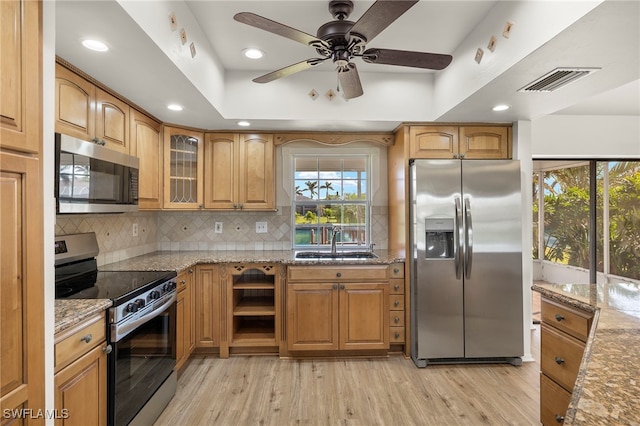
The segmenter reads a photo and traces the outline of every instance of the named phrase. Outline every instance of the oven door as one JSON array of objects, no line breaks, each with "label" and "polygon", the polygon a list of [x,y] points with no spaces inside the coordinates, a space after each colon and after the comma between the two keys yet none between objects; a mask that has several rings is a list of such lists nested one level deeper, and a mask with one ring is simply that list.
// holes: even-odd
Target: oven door
[{"label": "oven door", "polygon": [[[176,360],[176,312],[175,301],[165,305],[163,310],[150,315],[151,319],[140,324],[117,341],[110,341],[113,348],[108,360],[108,425],[128,425],[171,374],[175,366]],[[115,326],[112,326],[111,337],[115,335]]]}]

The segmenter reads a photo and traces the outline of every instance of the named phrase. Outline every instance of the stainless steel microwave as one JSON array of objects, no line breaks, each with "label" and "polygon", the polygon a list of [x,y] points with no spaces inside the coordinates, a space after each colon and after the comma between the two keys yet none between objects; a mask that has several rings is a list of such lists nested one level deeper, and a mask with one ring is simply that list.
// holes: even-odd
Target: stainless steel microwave
[{"label": "stainless steel microwave", "polygon": [[111,213],[130,212],[138,210],[138,176],[139,162],[138,158],[109,149],[92,142],[85,141],[63,134],[55,133],[55,188],[57,213]]}]

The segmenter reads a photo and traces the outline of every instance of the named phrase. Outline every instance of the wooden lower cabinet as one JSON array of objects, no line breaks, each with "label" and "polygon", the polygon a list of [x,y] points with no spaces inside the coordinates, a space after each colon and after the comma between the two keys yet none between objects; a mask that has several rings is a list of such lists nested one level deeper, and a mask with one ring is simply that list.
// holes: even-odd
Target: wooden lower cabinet
[{"label": "wooden lower cabinet", "polygon": [[196,265],[195,271],[196,271],[194,291],[195,307],[195,348],[208,350],[220,347],[220,322],[221,314],[219,269],[218,265],[207,264]]},{"label": "wooden lower cabinet", "polygon": [[[387,272],[386,266],[379,268],[375,267],[307,267],[288,267],[289,281],[287,285],[287,350],[292,351],[379,350],[389,349],[389,300]],[[361,277],[367,275],[373,279],[367,280]]]},{"label": "wooden lower cabinet", "polygon": [[194,309],[193,308],[194,297],[193,280],[193,269],[190,268],[179,273],[177,277],[176,319],[176,370],[180,370],[188,359],[195,347]]},{"label": "wooden lower cabinet", "polygon": [[107,401],[107,354],[105,313],[103,312],[90,318],[78,326],[60,333],[55,338],[55,374],[54,378],[55,392],[54,396],[56,424],[63,425],[106,425],[107,421],[106,405]]},{"label": "wooden lower cabinet", "polygon": [[586,343],[593,320],[593,313],[584,311],[543,297],[541,305],[541,330],[540,421],[544,426],[563,424],[569,404],[581,363]]}]

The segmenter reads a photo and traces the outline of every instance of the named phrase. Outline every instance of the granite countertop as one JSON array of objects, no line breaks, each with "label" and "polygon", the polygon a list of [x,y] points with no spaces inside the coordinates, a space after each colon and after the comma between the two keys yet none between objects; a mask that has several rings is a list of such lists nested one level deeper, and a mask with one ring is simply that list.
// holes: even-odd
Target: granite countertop
[{"label": "granite countertop", "polygon": [[81,322],[95,314],[109,308],[112,305],[112,301],[108,299],[55,299],[55,325],[54,332],[58,333],[71,327]]},{"label": "granite countertop", "polygon": [[589,336],[569,407],[565,419],[564,425],[622,424],[627,425],[640,425],[640,399],[637,394],[640,383],[640,284],[613,283],[608,284],[535,284],[532,288],[543,296],[595,313],[593,326]]},{"label": "granite countertop", "polygon": [[288,265],[319,265],[348,264],[353,265],[382,264],[388,265],[397,262],[404,262],[404,259],[387,250],[375,250],[377,258],[353,259],[344,260],[338,259],[295,259],[295,251],[288,250],[284,251],[159,251],[121,261],[103,265],[99,269],[103,271],[134,270],[171,270],[180,271],[200,263],[253,263],[257,262],[282,263]]}]

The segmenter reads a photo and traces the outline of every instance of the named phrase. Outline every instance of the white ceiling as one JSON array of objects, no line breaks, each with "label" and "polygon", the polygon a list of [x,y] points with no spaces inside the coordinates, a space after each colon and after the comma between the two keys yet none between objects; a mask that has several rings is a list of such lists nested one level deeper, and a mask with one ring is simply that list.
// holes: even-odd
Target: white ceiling
[{"label": "white ceiling", "polygon": [[[237,129],[238,119],[248,119],[254,128],[268,130],[322,130],[367,131],[391,130],[401,122],[422,121],[501,121],[532,120],[548,114],[593,115],[627,115],[640,117],[640,1],[440,1],[422,0],[366,45],[374,47],[453,54],[454,60],[445,71],[433,71],[369,64],[355,58],[364,90],[364,96],[347,101],[338,96],[330,101],[325,95],[330,90],[336,91],[336,75],[329,61],[312,69],[266,84],[252,83],[252,78],[317,55],[315,49],[234,21],[233,14],[246,10],[314,35],[319,26],[332,19],[328,11],[328,1],[303,0],[293,1],[56,1],[56,54],[121,94],[162,121],[206,129]],[[556,67],[598,67],[602,70],[551,93],[519,93],[518,89]],[[111,48],[106,54],[85,50],[79,42],[88,37],[100,39]],[[245,47],[258,47],[266,52],[266,58],[253,62],[240,56]],[[356,21],[373,2],[356,0],[351,20]],[[512,105],[508,112],[494,113],[490,107],[500,102]],[[166,109],[167,103],[181,102],[186,108],[177,114]],[[507,20],[514,23],[509,39],[501,35]],[[175,13],[179,30],[170,30],[169,13]],[[497,39],[494,53],[486,47],[491,35]],[[480,64],[473,60],[478,47],[485,51]],[[183,45],[178,34],[183,27],[189,40]],[[314,89],[320,96],[313,101],[307,94]],[[192,59],[188,45],[195,44],[196,56]]]}]

